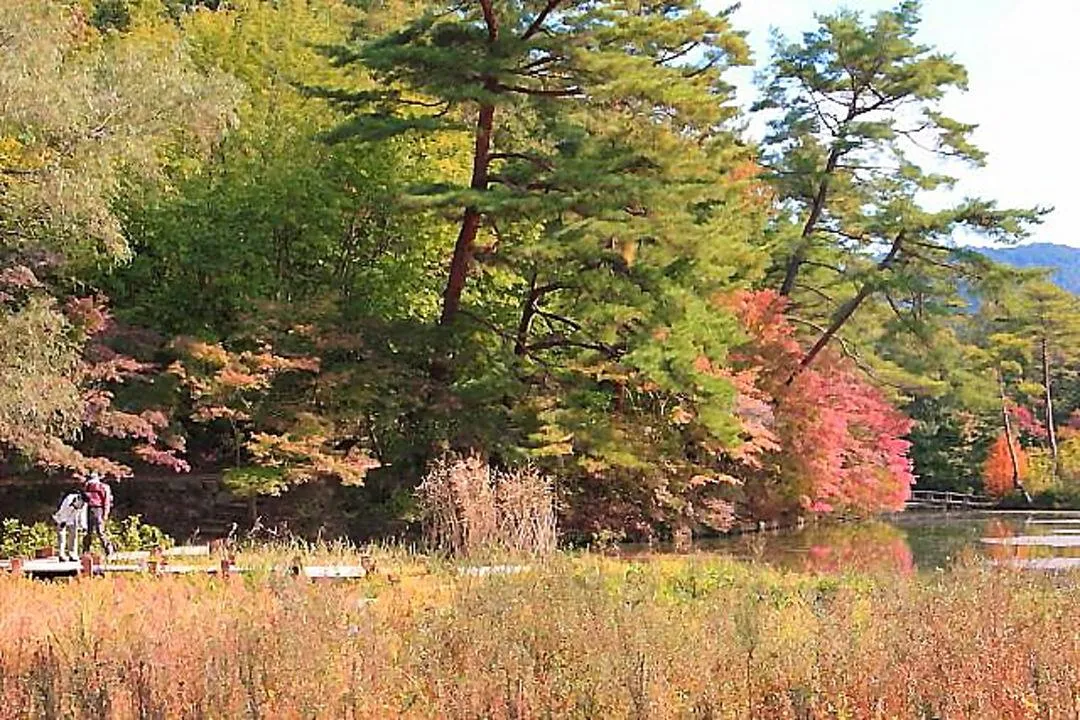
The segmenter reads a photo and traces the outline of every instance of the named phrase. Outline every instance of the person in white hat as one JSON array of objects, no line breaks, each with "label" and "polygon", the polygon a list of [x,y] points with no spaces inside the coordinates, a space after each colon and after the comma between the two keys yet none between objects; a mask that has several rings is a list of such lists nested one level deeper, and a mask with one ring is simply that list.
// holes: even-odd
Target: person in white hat
[{"label": "person in white hat", "polygon": [[[64,497],[53,517],[57,527],[57,550],[60,560],[64,561],[77,559],[79,551],[79,541],[80,533],[87,531],[88,519],[86,497],[80,492],[71,492]],[[71,531],[70,554],[68,547],[68,530]]]}]

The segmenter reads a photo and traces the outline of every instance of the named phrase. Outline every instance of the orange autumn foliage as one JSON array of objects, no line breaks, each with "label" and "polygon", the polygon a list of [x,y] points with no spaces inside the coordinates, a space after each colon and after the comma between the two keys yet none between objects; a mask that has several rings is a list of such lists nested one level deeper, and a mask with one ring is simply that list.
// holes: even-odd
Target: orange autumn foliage
[{"label": "orange autumn foliage", "polygon": [[[983,468],[984,485],[987,492],[995,496],[1001,497],[1009,494],[1015,489],[1013,463],[1005,433],[1001,433],[991,447],[986,461]],[[1024,480],[1028,472],[1028,459],[1026,453],[1018,443],[1013,440],[1013,444],[1020,481]]]}]

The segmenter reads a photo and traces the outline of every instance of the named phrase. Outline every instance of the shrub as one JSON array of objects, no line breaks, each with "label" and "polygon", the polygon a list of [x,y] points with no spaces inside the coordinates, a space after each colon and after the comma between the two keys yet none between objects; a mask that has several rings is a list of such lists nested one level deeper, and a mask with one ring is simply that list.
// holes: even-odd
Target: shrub
[{"label": "shrub", "polygon": [[33,557],[34,551],[38,548],[52,545],[55,541],[55,526],[42,522],[38,522],[31,525],[22,523],[18,519],[8,518],[0,522],[0,557]]},{"label": "shrub", "polygon": [[[32,557],[38,548],[54,546],[56,539],[56,530],[54,524],[43,522],[26,524],[17,519],[9,518],[0,522],[0,557]],[[110,519],[107,525],[107,532],[119,551],[130,551],[147,550],[157,547],[171,547],[175,541],[158,527],[144,523],[139,515],[133,515],[120,519]]]},{"label": "shrub", "polygon": [[556,545],[556,523],[553,486],[550,480],[533,467],[518,468],[505,472],[495,471],[475,453],[464,456],[449,453],[433,462],[418,489],[425,535],[428,545],[439,552],[457,556],[466,556],[485,551],[503,551],[515,554],[541,555],[552,552]]},{"label": "shrub", "polygon": [[170,547],[175,544],[173,539],[158,527],[143,522],[140,515],[136,514],[118,520],[110,519],[107,526],[108,533],[119,550],[124,551],[148,550],[158,547]]}]

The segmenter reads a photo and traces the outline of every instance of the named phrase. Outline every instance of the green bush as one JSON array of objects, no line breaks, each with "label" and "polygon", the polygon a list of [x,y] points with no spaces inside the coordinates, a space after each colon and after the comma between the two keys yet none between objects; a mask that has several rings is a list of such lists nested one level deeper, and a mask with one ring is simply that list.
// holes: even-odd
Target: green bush
[{"label": "green bush", "polygon": [[38,522],[31,525],[25,524],[14,518],[8,518],[0,522],[0,557],[32,557],[35,549],[54,544],[55,540],[55,526],[44,522]]},{"label": "green bush", "polygon": [[157,527],[143,522],[140,515],[136,514],[117,520],[110,519],[107,524],[107,531],[119,551],[126,551],[149,550],[156,547],[168,548],[175,544],[173,539]]},{"label": "green bush", "polygon": [[[54,545],[56,540],[55,526],[50,523],[42,522],[26,524],[13,517],[0,521],[0,557],[31,557],[38,548]],[[107,524],[107,530],[118,551],[128,551],[147,550],[157,547],[170,547],[175,544],[174,540],[158,527],[144,523],[139,515],[133,515],[118,520],[110,519]]]}]

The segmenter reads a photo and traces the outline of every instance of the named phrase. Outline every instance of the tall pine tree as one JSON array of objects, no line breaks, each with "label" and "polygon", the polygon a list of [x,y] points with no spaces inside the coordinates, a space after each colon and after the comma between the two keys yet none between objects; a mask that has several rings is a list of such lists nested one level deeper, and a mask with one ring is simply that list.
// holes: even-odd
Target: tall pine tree
[{"label": "tall pine tree", "polygon": [[924,193],[952,187],[956,179],[935,170],[947,159],[980,166],[985,156],[970,140],[975,127],[944,115],[939,105],[947,92],[967,89],[967,71],[952,58],[916,41],[920,3],[906,0],[893,9],[867,19],[851,10],[819,17],[819,27],[794,44],[779,39],[759,109],[779,112],[765,141],[766,165],[784,211],[776,231],[782,251],[777,258],[776,279],[779,289],[810,315],[807,324],[817,328],[818,336],[800,365],[807,368],[869,297],[883,297],[900,320],[918,320],[926,305],[926,290],[944,286],[950,296],[958,280],[976,278],[987,263],[981,256],[958,249],[952,238],[957,231],[980,233],[998,241],[1017,240],[1043,212],[999,210],[992,201],[971,198],[940,211],[926,210],[921,201]]},{"label": "tall pine tree", "polygon": [[716,478],[718,451],[738,441],[734,385],[718,368],[741,331],[733,316],[714,307],[715,295],[755,280],[761,267],[748,240],[761,232],[767,208],[749,148],[739,143],[730,124],[737,112],[722,74],[731,64],[746,62],[747,47],[724,13],[708,13],[693,1],[511,2],[478,0],[435,8],[404,28],[368,42],[331,51],[339,64],[359,64],[385,86],[377,92],[323,91],[354,114],[333,137],[379,137],[402,132],[467,132],[472,150],[470,166],[458,181],[416,189],[417,199],[459,213],[458,235],[448,261],[440,323],[462,337],[478,329],[503,346],[528,390],[530,418],[520,420],[535,452],[561,464],[561,474],[632,478],[622,490],[649,524],[673,507],[686,512],[685,491]]}]

